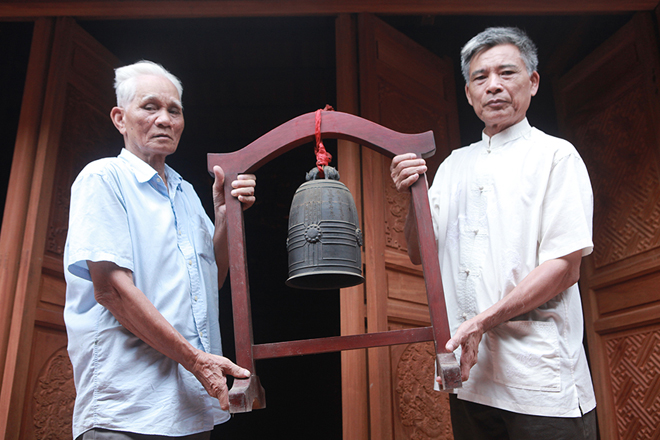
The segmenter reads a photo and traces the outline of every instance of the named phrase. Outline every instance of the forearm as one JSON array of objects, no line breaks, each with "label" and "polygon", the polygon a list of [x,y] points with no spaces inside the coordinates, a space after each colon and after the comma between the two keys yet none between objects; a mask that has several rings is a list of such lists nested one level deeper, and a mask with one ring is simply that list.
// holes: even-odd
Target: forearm
[{"label": "forearm", "polygon": [[413,202],[411,198],[404,228],[404,232],[407,244],[408,254],[412,263],[417,264],[422,264],[419,242],[419,238]]},{"label": "forearm", "polygon": [[214,251],[218,273],[218,285],[221,286],[223,285],[227,275],[229,267],[228,242],[228,239],[226,223],[222,214],[222,217],[216,212],[215,233],[214,231],[213,241]]},{"label": "forearm", "polygon": [[510,292],[503,298],[481,313],[461,324],[444,348],[450,352],[456,350],[458,346],[462,346],[461,363],[462,380],[468,380],[470,371],[477,361],[479,343],[484,333],[502,323],[532,310],[544,304],[578,281],[581,256],[580,250],[566,256],[545,262],[533,270]]},{"label": "forearm", "polygon": [[[199,350],[195,348],[172,326],[141,291],[133,284],[130,272],[121,269],[107,273],[102,278],[90,263],[90,271],[95,282],[95,297],[100,304],[110,311],[120,324],[137,337],[156,350],[191,371],[194,366]],[[94,263],[98,264],[109,264],[107,263]]]},{"label": "forearm", "polygon": [[547,261],[534,269],[506,296],[476,317],[484,332],[506,321],[535,309],[553,298],[578,281],[582,251],[577,251],[564,257]]},{"label": "forearm", "polygon": [[[221,167],[217,165],[213,167],[213,171],[215,178],[213,188],[213,193],[215,220],[215,230],[213,239],[216,262],[218,270],[218,279],[219,287],[223,285],[227,275],[229,266],[229,258],[225,199],[224,178],[225,180],[224,172]],[[241,202],[241,206],[243,210],[247,209],[254,204],[255,200],[254,192],[256,184],[256,176],[251,174],[240,174],[232,183],[231,196],[236,198]]]}]

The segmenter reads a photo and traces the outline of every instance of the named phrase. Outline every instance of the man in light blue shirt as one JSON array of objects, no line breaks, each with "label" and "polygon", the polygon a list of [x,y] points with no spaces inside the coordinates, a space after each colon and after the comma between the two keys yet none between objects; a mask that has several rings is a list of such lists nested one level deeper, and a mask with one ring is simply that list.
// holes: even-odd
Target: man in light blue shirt
[{"label": "man in light blue shirt", "polygon": [[[76,439],[125,439],[173,437],[207,440],[213,427],[229,419],[226,374],[245,379],[250,373],[222,356],[219,324],[218,287],[226,278],[228,263],[224,195],[224,171],[216,166],[213,189],[215,225],[207,216],[192,186],[164,162],[166,157],[175,152],[184,126],[181,85],[178,79],[155,63],[144,61],[116,69],[117,106],[111,110],[112,121],[123,136],[125,147],[117,157],[98,160],[85,167],[72,186],[69,228],[64,259],[67,294],[64,314],[77,394],[74,411],[73,434]],[[233,193],[248,209],[254,202],[255,175],[241,175],[233,184]]]}]

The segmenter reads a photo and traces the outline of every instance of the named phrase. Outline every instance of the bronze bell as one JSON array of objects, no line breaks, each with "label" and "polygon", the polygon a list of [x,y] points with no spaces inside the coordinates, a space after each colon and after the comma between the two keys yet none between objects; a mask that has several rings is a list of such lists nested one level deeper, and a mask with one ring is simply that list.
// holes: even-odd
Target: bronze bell
[{"label": "bronze bell", "polygon": [[352,195],[346,186],[338,180],[340,175],[333,167],[325,166],[324,171],[325,178],[317,179],[319,171],[315,168],[307,174],[307,181],[300,186],[294,195],[290,210],[287,244],[289,268],[289,277],[285,284],[291,287],[316,290],[335,289],[353,286],[364,282],[361,265],[361,247],[363,243],[362,232],[359,228],[357,210]]}]

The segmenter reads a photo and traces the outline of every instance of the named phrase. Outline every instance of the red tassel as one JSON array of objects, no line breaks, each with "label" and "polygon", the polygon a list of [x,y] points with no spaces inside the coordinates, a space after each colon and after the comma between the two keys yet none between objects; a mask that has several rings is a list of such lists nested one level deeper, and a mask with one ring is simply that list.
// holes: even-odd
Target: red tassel
[{"label": "red tassel", "polygon": [[316,165],[319,170],[319,174],[321,178],[325,178],[324,174],[323,167],[328,165],[332,159],[331,154],[326,151],[324,146],[321,140],[321,119],[322,111],[332,111],[334,110],[331,105],[327,105],[323,110],[319,109],[316,112],[315,129],[316,147],[315,145]]}]

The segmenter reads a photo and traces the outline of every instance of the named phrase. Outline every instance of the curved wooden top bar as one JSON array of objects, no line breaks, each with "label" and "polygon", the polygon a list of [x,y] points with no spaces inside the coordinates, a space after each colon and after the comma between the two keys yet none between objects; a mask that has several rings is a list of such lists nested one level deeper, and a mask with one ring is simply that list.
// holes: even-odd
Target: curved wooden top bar
[{"label": "curved wooden top bar", "polygon": [[[410,152],[425,158],[433,155],[435,151],[433,131],[416,134],[408,134],[397,132],[360,117],[346,113],[335,111],[322,111],[321,132],[322,137],[347,140],[369,147],[389,157]],[[214,165],[221,165],[226,174],[253,173],[266,163],[296,147],[315,140],[315,111],[295,118],[273,129],[240,150],[229,153],[208,153],[207,157],[208,169],[211,174]]]}]

